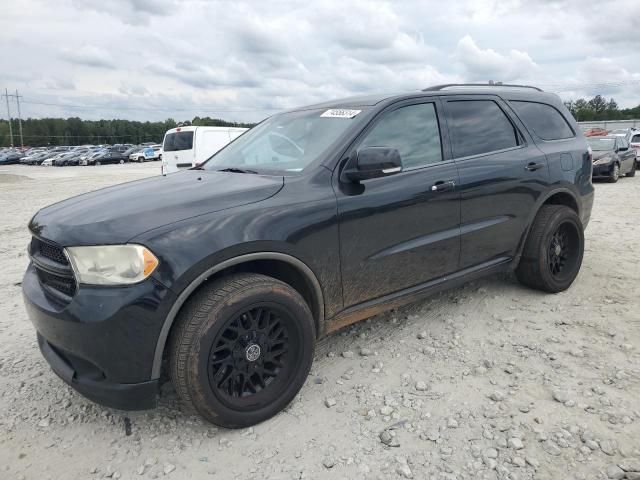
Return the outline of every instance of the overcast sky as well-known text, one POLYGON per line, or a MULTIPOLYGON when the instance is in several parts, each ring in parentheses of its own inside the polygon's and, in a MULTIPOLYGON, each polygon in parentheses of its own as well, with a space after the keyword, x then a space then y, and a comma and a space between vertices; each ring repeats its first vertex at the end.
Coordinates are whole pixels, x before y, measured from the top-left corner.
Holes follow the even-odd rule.
MULTIPOLYGON (((3 2, 0 18, 0 87, 21 90, 23 117, 76 116, 87 119, 122 118, 141 120, 190 119, 196 115, 254 122, 281 109, 357 94, 417 89, 444 82, 500 80, 506 82, 537 84, 568 99, 599 94, 612 97, 623 107, 640 105, 640 0, 543 0, 357 1, 345 0, 228 2, 208 0, 20 0, 3 2)), ((0 105, 1 116, 6 117, 5 105, 0 105)))

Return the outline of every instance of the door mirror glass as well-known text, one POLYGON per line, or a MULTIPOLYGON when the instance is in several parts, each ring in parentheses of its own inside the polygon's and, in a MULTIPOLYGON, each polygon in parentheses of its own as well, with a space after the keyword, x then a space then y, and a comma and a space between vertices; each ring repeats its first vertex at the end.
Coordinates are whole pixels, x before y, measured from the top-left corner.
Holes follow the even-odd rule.
POLYGON ((398 149, 387 147, 365 147, 358 151, 355 158, 351 161, 344 173, 347 179, 353 182, 358 182, 364 180, 392 175, 402 171, 402 161, 398 149))

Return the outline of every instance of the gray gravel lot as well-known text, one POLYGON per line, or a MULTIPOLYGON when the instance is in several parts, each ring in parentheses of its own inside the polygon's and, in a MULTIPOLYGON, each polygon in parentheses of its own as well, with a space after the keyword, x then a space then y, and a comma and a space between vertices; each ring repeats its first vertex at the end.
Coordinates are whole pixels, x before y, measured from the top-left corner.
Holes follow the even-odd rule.
POLYGON ((16 166, 0 167, 0 475, 0 479, 168 478, 273 479, 325 478, 508 479, 559 479, 640 478, 640 441, 640 178, 622 178, 618 184, 598 183, 582 271, 570 291, 548 296, 522 287, 510 276, 499 276, 472 283, 400 310, 380 315, 321 340, 311 373, 298 398, 280 415, 251 429, 231 431, 217 428, 182 410, 169 383, 164 385, 158 410, 128 413, 102 408, 79 396, 52 373, 38 351, 33 328, 25 315, 19 283, 27 263, 28 220, 42 206, 96 188, 158 174, 159 163, 150 164, 55 168, 16 166))

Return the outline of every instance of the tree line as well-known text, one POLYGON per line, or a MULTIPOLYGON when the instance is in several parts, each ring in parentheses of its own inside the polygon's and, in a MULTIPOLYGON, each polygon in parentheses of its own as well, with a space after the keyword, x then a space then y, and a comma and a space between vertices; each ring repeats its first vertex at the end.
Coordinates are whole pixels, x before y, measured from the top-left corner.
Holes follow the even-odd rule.
POLYGON ((590 99, 580 98, 574 101, 563 102, 577 121, 627 120, 640 118, 640 105, 633 108, 620 109, 613 98, 608 100, 599 94, 590 99))
MULTIPOLYGON (((166 131, 179 125, 245 127, 250 127, 254 124, 231 122, 220 119, 205 117, 196 117, 189 121, 178 122, 173 119, 168 119, 164 121, 146 122, 123 120, 83 120, 77 117, 65 118, 57 118, 27 119, 22 121, 22 129, 25 146, 41 146, 99 144, 114 144, 123 143, 138 144, 146 142, 160 143, 166 131)), ((11 146, 10 130, 8 121, 3 119, 0 123, 0 147, 11 146)), ((11 126, 13 130, 13 142, 15 146, 20 146, 19 127, 17 119, 12 119, 11 126)))

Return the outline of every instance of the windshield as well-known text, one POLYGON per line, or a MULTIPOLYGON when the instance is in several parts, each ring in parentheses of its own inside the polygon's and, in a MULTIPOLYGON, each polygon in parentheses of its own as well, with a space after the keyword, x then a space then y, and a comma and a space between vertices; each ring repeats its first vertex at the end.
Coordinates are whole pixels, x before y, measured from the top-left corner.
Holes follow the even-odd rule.
POLYGON ((285 113, 271 117, 242 135, 232 143, 209 159, 202 167, 207 170, 219 170, 229 168, 255 170, 299 172, 321 156, 353 122, 353 119, 361 110, 335 110, 319 109, 285 113), (340 112, 331 114, 327 112, 340 112))
POLYGON ((602 138, 604 137, 596 138, 591 138, 586 139, 587 140, 593 151, 610 151, 614 150, 615 139, 611 138, 602 138))
MULTIPOLYGON (((163 150, 166 152, 174 151, 189 150, 193 149, 193 131, 186 131, 182 132, 171 133, 167 134, 164 140, 163 150)), ((154 150, 159 147, 153 146, 154 150)))

